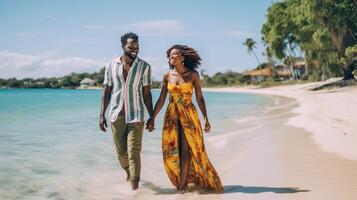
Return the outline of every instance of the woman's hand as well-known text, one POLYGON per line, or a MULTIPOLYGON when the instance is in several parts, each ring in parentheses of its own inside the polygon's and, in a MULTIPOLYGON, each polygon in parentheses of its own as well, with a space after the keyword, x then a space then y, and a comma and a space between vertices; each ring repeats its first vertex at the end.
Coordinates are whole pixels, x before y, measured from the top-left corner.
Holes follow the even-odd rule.
POLYGON ((147 120, 146 125, 146 129, 150 132, 151 132, 155 129, 154 118, 151 118, 147 120))
POLYGON ((208 119, 206 117, 205 120, 205 125, 204 132, 207 133, 210 131, 211 127, 211 126, 208 119))

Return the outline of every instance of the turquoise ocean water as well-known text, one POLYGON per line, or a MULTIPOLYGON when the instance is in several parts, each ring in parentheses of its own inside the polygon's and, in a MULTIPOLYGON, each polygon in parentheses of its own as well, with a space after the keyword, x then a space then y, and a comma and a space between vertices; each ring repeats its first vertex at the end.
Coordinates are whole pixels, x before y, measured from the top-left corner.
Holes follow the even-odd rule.
MULTIPOLYGON (((122 191, 116 188, 124 184, 124 177, 116 159, 110 130, 107 134, 100 131, 98 125, 98 117, 102 90, 62 90, 40 89, 10 89, 8 90, 0 90, 0 199, 99 199, 113 199, 122 191)), ((272 105, 272 100, 266 97, 250 94, 204 92, 212 132, 205 137, 210 137, 229 133, 244 128, 244 120, 260 115, 268 105, 272 105)), ((142 158, 143 156, 143 174, 155 169, 162 171, 161 150, 161 132, 163 115, 166 105, 156 120, 156 130, 152 133, 144 132, 142 158)), ((159 94, 159 90, 153 90, 153 99, 155 104, 159 94)), ((145 181, 145 175, 141 178, 145 181)))

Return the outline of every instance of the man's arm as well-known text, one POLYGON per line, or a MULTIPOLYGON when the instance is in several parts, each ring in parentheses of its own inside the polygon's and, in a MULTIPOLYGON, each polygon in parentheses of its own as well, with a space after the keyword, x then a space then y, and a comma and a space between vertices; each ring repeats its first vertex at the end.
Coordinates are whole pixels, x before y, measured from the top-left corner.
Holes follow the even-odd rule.
POLYGON ((100 116, 100 121, 99 125, 101 130, 105 132, 106 132, 107 124, 106 120, 105 115, 106 110, 109 104, 112 90, 112 86, 105 86, 103 94, 101 103, 100 116))
POLYGON ((145 85, 147 86, 143 86, 142 89, 144 103, 149 113, 150 118, 152 117, 153 111, 152 100, 152 96, 150 88, 150 85, 145 85))

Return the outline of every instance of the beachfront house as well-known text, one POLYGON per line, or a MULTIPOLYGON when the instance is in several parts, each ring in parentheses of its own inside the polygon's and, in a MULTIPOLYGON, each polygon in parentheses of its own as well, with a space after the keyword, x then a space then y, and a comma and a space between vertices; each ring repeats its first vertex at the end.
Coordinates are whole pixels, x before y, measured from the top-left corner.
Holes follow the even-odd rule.
POLYGON ((301 60, 296 62, 293 68, 293 73, 294 73, 293 77, 294 79, 298 79, 298 80, 302 79, 305 74, 306 70, 306 65, 305 61, 301 60))
POLYGON ((93 80, 89 78, 85 78, 80 82, 80 86, 83 87, 95 86, 96 85, 96 81, 93 80))
POLYGON ((300 80, 306 78, 306 64, 304 60, 301 59, 303 58, 296 58, 296 60, 293 66, 289 67, 286 63, 284 64, 279 64, 274 66, 274 78, 278 80, 285 80, 289 79, 300 80))
POLYGON ((267 78, 272 77, 274 76, 273 71, 271 67, 267 67, 263 69, 257 69, 243 73, 243 77, 250 80, 249 82, 258 82, 265 81, 267 78))
POLYGON ((294 78, 292 79, 298 80, 303 79, 304 76, 306 72, 306 65, 304 61, 299 61, 294 64, 294 67, 290 68, 284 64, 279 65, 275 65, 274 68, 270 67, 266 67, 262 69, 255 69, 247 72, 243 74, 244 78, 248 79, 251 83, 264 81, 268 79, 268 78, 272 78, 276 80, 286 80, 294 78))
POLYGON ((284 66, 290 69, 291 73, 290 79, 291 78, 295 80, 300 80, 304 78, 305 78, 306 74, 306 63, 303 57, 297 57, 293 58, 286 58, 284 61, 284 66))
POLYGON ((275 65, 274 68, 274 78, 277 80, 286 80, 291 78, 292 77, 292 73, 289 67, 286 66, 282 64, 280 65, 275 65))

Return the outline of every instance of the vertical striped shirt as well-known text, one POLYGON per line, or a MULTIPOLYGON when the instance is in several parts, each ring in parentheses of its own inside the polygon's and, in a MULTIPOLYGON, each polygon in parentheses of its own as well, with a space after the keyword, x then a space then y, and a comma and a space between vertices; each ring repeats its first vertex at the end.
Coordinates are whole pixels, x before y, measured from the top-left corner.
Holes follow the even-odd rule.
POLYGON ((145 120, 144 117, 145 110, 143 96, 142 91, 142 87, 149 85, 151 85, 151 68, 149 64, 141 59, 137 57, 136 58, 131 66, 125 82, 123 72, 123 66, 120 57, 115 59, 114 59, 106 65, 103 85, 112 86, 111 100, 109 113, 110 121, 113 122, 117 119, 118 115, 124 105, 125 107, 125 117, 126 123, 141 122, 145 120))

